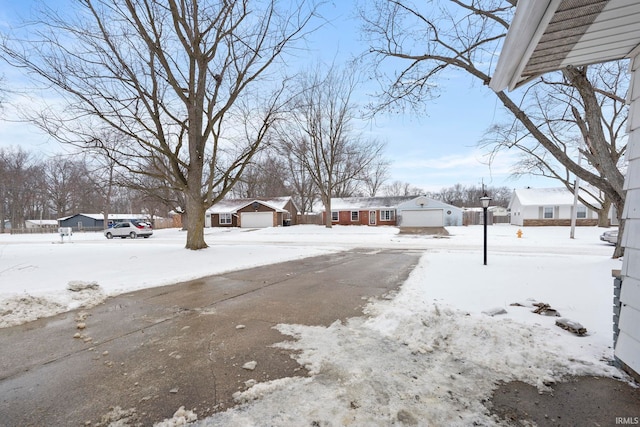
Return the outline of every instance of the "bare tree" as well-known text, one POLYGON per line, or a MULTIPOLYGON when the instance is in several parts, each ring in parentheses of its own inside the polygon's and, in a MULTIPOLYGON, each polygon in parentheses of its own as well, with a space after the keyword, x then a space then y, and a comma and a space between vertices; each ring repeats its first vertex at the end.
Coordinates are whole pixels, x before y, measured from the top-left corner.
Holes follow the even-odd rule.
POLYGON ((318 68, 314 71, 308 72, 300 79, 300 94, 294 98, 289 121, 280 132, 283 149, 289 152, 306 171, 316 187, 327 214, 326 226, 331 229, 331 198, 352 195, 359 180, 363 179, 363 174, 375 160, 379 158, 383 146, 379 141, 365 139, 352 129, 358 113, 352 97, 358 83, 356 74, 351 67, 340 69, 331 66, 325 73, 318 68))
POLYGON ((85 203, 87 196, 95 193, 95 188, 89 179, 90 174, 85 163, 81 161, 62 156, 57 156, 49 159, 44 163, 45 183, 44 188, 50 204, 57 218, 80 212, 84 208, 88 207, 85 203))
POLYGON ((373 197, 379 192, 381 191, 385 183, 389 177, 389 168, 390 164, 388 160, 380 159, 379 161, 372 163, 366 172, 363 181, 365 191, 368 196, 373 197))
MULTIPOLYGON (((626 150, 626 133, 625 129, 628 110, 624 96, 628 83, 628 74, 624 71, 624 62, 613 62, 592 66, 587 70, 589 79, 596 89, 594 95, 599 106, 597 114, 607 112, 600 117, 601 131, 594 132, 605 140, 598 143, 592 143, 588 124, 584 117, 587 108, 575 85, 560 73, 542 77, 528 89, 529 96, 525 100, 529 114, 539 125, 555 146, 568 156, 583 157, 587 162, 579 165, 595 174, 599 174, 598 169, 615 167, 618 171, 617 178, 622 179, 622 159, 626 150), (596 167, 602 163, 602 158, 607 165, 596 167)), ((487 137, 482 144, 491 149, 494 156, 504 150, 517 149, 521 154, 520 160, 514 167, 514 175, 530 174, 549 177, 559 181, 572 192, 575 180, 572 173, 546 150, 528 131, 520 122, 495 124, 490 130, 487 137)), ((599 213, 599 225, 609 227, 608 217, 611 200, 606 193, 591 192, 593 197, 600 202, 600 206, 592 205, 586 200, 581 199, 582 203, 599 213)))
POLYGON ((5 150, 0 149, 0 234, 5 232, 6 221, 8 218, 8 198, 9 196, 8 191, 8 187, 7 183, 9 178, 9 167, 7 157, 5 150))
POLYGON ((5 230, 5 220, 10 220, 12 228, 20 228, 24 227, 25 220, 34 215, 38 205, 38 190, 42 183, 39 164, 31 153, 21 148, 0 149, 0 232, 5 230))
MULTIPOLYGON (((425 102, 435 96, 437 78, 447 73, 461 72, 483 85, 489 85, 497 51, 506 34, 514 9, 515 1, 483 0, 441 0, 420 4, 399 0, 376 0, 361 11, 365 26, 364 30, 371 43, 370 54, 376 67, 376 75, 384 88, 376 110, 394 107, 421 109, 425 102), (407 64, 398 72, 389 76, 385 71, 387 63, 402 61, 407 64)), ((568 110, 573 114, 584 140, 589 142, 585 155, 589 152, 591 168, 579 165, 575 156, 563 150, 544 130, 544 125, 525 106, 526 102, 512 97, 522 96, 526 100, 529 92, 512 95, 501 92, 493 93, 523 130, 567 170, 604 192, 620 213, 624 204, 623 176, 617 165, 617 158, 622 146, 622 141, 610 141, 600 119, 609 113, 599 102, 598 94, 608 88, 599 88, 590 81, 587 67, 567 67, 562 72, 563 77, 576 91, 568 110), (609 144, 617 144, 617 149, 612 150, 609 144), (577 98, 581 103, 574 103, 577 98)), ((622 250, 619 244, 614 257, 622 250)), ((518 145, 520 139, 511 142, 518 145)))
POLYGON ((437 192, 432 192, 427 195, 430 197, 458 207, 472 207, 480 205, 480 199, 485 193, 492 198, 491 205, 498 206, 507 207, 510 201, 512 193, 511 189, 507 187, 501 187, 475 186, 477 185, 465 186, 459 183, 449 187, 443 188, 437 192))
POLYGON ((416 196, 425 194, 424 190, 414 186, 408 182, 404 182, 397 180, 390 183, 391 184, 384 185, 382 191, 385 196, 416 196))
POLYGON ((290 191, 287 184, 287 169, 284 161, 274 152, 266 152, 264 155, 260 156, 250 165, 246 169, 242 177, 232 190, 232 193, 235 197, 246 198, 274 197, 287 195, 290 191))
POLYGON ((58 14, 50 7, 35 28, 27 26, 23 41, 4 39, 0 49, 12 64, 24 68, 58 90, 64 100, 64 112, 50 110, 40 117, 39 124, 60 140, 101 148, 99 139, 92 138, 95 127, 105 126, 123 135, 130 143, 120 148, 113 158, 119 165, 139 174, 161 174, 164 182, 175 190, 184 194, 187 217, 187 249, 207 248, 203 229, 206 209, 227 194, 266 139, 281 107, 284 78, 270 74, 289 47, 305 35, 305 29, 315 13, 315 7, 302 0, 299 4, 269 0, 262 2, 236 1, 156 0, 84 0, 75 2, 75 16, 70 9, 58 14))
POLYGON ((312 212, 314 203, 318 196, 318 190, 307 167, 300 160, 299 152, 296 150, 292 151, 287 149, 288 143, 285 143, 278 146, 278 151, 282 157, 286 159, 286 169, 288 173, 288 180, 293 192, 293 197, 294 201, 303 214, 312 212))

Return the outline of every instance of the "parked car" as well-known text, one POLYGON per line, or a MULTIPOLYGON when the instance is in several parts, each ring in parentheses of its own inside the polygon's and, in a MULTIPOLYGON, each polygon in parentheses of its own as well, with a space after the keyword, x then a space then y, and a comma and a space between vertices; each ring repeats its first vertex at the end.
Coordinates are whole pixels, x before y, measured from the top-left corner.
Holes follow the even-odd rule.
POLYGON ((600 237, 600 240, 603 241, 613 244, 617 244, 618 234, 618 230, 612 230, 604 232, 600 237))
POLYGON ((116 237, 124 238, 129 237, 133 239, 140 237, 147 238, 153 234, 153 228, 147 223, 139 221, 127 221, 125 222, 120 222, 115 224, 111 227, 104 231, 104 235, 109 239, 116 237))

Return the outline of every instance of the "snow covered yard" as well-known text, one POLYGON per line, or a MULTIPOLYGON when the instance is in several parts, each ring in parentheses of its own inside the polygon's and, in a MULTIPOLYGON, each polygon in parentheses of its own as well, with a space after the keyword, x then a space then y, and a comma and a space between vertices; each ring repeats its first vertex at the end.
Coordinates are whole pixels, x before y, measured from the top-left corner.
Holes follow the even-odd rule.
MULTIPOLYGON (((144 287, 157 286, 217 273, 357 247, 425 250, 420 263, 395 297, 368 304, 367 316, 325 327, 279 324, 279 330, 292 338, 278 346, 298 351, 295 358, 313 374, 304 378, 289 378, 256 384, 235 396, 241 405, 198 423, 202 425, 238 426, 447 425, 496 425, 484 404, 498 381, 521 380, 541 388, 570 374, 621 375, 607 363, 612 356, 612 269, 619 269, 622 262, 610 258, 613 248, 599 241, 600 228, 577 228, 576 239, 569 239, 568 227, 524 228, 523 239, 516 238, 517 226, 490 226, 488 266, 482 265, 482 227, 452 227, 448 238, 400 234, 392 227, 341 227, 301 226, 256 230, 206 230, 209 249, 196 252, 183 250, 185 234, 177 230, 157 230, 151 239, 107 241, 101 234, 77 234, 61 245, 58 236, 0 236, 0 324, 5 326, 93 302, 108 295, 144 287), (581 323, 587 330, 587 335, 580 338, 554 325, 557 318, 533 314, 532 302, 548 303, 564 317, 581 323), (505 309, 506 313, 491 317, 483 312, 505 309), (70 281, 77 291, 68 291, 70 281)), ((195 416, 187 408, 159 425, 176 425, 195 416)))

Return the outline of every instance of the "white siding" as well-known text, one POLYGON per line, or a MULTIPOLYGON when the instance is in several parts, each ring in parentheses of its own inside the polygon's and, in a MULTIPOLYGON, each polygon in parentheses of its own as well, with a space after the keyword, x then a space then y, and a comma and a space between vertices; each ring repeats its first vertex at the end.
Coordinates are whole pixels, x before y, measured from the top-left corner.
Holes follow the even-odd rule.
POLYGON ((540 207, 538 206, 523 206, 522 209, 522 214, 523 220, 528 219, 540 219, 540 207))
POLYGON ((623 216, 626 220, 623 241, 625 248, 622 270, 622 281, 620 324, 619 323, 620 333, 615 350, 615 355, 637 373, 640 373, 640 241, 639 233, 640 229, 640 119, 640 61, 640 57, 636 56, 632 61, 631 69, 632 73, 632 83, 629 90, 631 107, 629 120, 630 124, 627 155, 629 163, 627 175, 625 179, 626 199, 623 216))

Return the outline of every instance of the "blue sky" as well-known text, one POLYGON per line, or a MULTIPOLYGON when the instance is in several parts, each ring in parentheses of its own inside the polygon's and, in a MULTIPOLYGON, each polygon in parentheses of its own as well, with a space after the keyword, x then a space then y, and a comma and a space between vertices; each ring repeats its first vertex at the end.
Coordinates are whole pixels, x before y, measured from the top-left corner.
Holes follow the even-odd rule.
MULTIPOLYGON (((535 177, 523 177, 516 181, 509 178, 511 165, 515 161, 505 153, 498 156, 491 167, 487 166, 484 154, 477 146, 487 129, 495 122, 505 120, 497 99, 488 88, 472 82, 470 78, 460 75, 439 83, 440 95, 438 99, 425 104, 425 114, 418 117, 409 113, 394 115, 381 115, 374 121, 362 126, 366 134, 386 142, 385 156, 391 161, 390 180, 399 180, 428 191, 434 191, 459 183, 465 185, 478 185, 482 182, 491 186, 526 187, 548 187, 559 186, 554 181, 535 177)), ((368 46, 359 41, 359 24, 355 16, 354 1, 337 2, 324 4, 322 13, 329 23, 315 33, 309 41, 309 55, 327 62, 344 61, 367 50, 368 46)), ((10 105, 6 105, 0 116, 0 146, 18 145, 48 155, 62 151, 60 145, 50 140, 28 124, 11 122, 16 116, 10 105)), ((15 23, 19 15, 26 16, 33 1, 0 0, 0 24, 15 23)), ((9 85, 18 72, 7 68, 4 63, 0 63, 0 73, 9 85)), ((362 92, 371 92, 365 88, 362 92)))
MULTIPOLYGON (((440 97, 425 104, 425 113, 419 116, 411 113, 380 116, 366 127, 366 132, 387 142, 386 155, 391 161, 391 179, 410 183, 427 191, 435 191, 458 183, 466 185, 479 185, 483 182, 488 185, 518 188, 527 186, 538 187, 558 187, 555 181, 538 177, 522 177, 517 180, 510 178, 512 165, 516 161, 514 153, 500 153, 491 166, 487 165, 486 150, 478 149, 478 143, 492 124, 510 119, 504 114, 499 101, 492 91, 465 75, 452 73, 447 80, 442 79, 437 82, 440 97)), ((337 2, 324 6, 323 13, 330 23, 320 30, 310 47, 328 63, 335 57, 344 60, 367 51, 369 46, 360 41, 359 26, 353 1, 337 2)))

